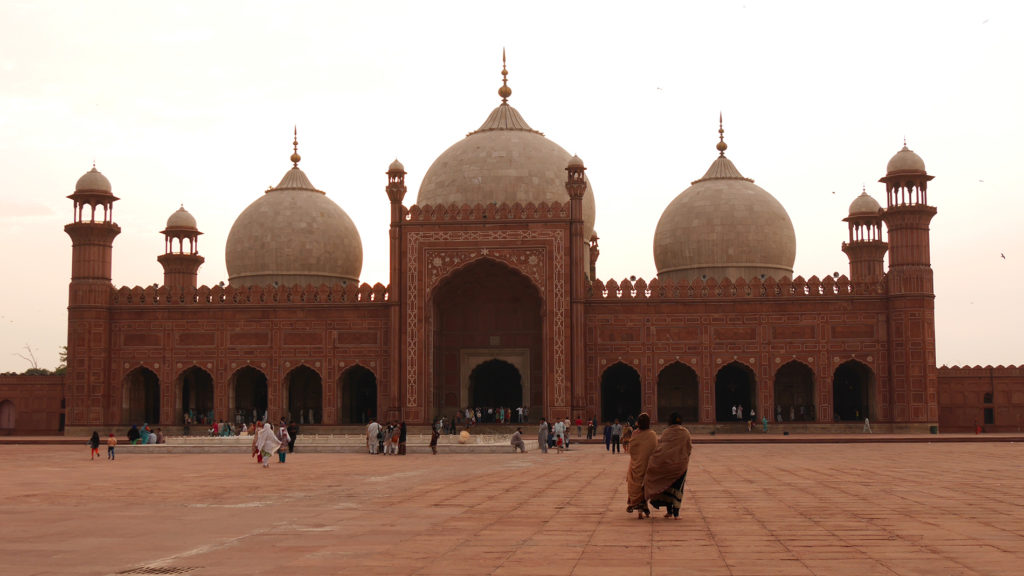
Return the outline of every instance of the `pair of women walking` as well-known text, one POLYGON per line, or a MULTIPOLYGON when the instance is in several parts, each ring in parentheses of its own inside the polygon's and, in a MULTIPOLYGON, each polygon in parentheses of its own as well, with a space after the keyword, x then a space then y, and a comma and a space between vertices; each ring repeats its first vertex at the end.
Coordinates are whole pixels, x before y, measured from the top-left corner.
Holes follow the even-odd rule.
POLYGON ((682 424, 682 417, 677 413, 672 413, 669 418, 669 425, 660 438, 650 427, 650 415, 642 412, 637 421, 638 429, 632 435, 629 453, 630 463, 627 473, 628 499, 627 513, 638 512, 639 520, 650 516, 649 503, 656 508, 666 507, 665 517, 678 519, 692 445, 690 433, 682 424))

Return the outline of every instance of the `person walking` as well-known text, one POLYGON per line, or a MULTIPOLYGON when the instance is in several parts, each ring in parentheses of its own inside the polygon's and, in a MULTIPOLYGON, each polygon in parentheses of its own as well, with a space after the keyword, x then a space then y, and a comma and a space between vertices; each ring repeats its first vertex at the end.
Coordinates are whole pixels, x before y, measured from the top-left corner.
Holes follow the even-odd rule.
POLYGON ((872 429, 871 429, 869 417, 865 417, 864 422, 863 432, 866 433, 872 433, 872 429))
POLYGON ((379 437, 381 431, 380 424, 376 422, 375 418, 371 417, 366 431, 367 439, 367 446, 369 454, 374 455, 378 453, 379 437))
POLYGON ((437 455, 438 451, 437 445, 440 434, 438 426, 434 426, 432 429, 431 437, 429 445, 431 449, 433 455, 437 455))
POLYGON ((299 433, 299 428, 295 421, 291 420, 287 427, 287 431, 289 439, 288 444, 288 453, 294 453, 294 447, 298 433, 299 433))
POLYGON ((644 484, 644 495, 655 508, 666 508, 665 518, 678 519, 692 447, 691 433, 682 425, 682 417, 677 413, 672 413, 669 418, 669 426, 662 434, 655 449, 650 458, 644 484))
POLYGON ((399 434, 398 455, 406 455, 407 445, 407 428, 406 424, 403 419, 399 424, 399 434))
POLYGON ((98 431, 94 431, 89 439, 88 444, 90 447, 90 460, 99 460, 99 450, 100 440, 99 436, 98 431))
POLYGON ((262 458, 262 467, 269 468, 271 455, 278 451, 281 445, 275 433, 271 424, 268 422, 264 424, 257 437, 257 441, 256 448, 262 458))
POLYGON ((623 426, 617 418, 611 428, 611 449, 612 453, 621 453, 620 442, 623 426))
POLYGON ((115 448, 117 444, 117 440, 114 434, 110 432, 107 442, 107 446, 108 460, 115 460, 115 448))
POLYGON ((603 430, 603 434, 606 446, 606 451, 611 451, 612 433, 612 428, 609 422, 606 421, 603 430))
POLYGON ((546 454, 548 451, 548 426, 546 420, 543 418, 541 418, 540 423, 538 430, 538 444, 541 450, 541 452, 546 454))
POLYGON ((283 418, 282 421, 282 425, 279 426, 277 435, 280 445, 278 452, 279 463, 284 464, 286 461, 286 456, 289 451, 288 446, 291 442, 291 438, 286 426, 283 423, 283 418))
POLYGON ((650 428, 650 415, 642 412, 637 419, 638 430, 633 433, 629 452, 630 458, 630 463, 627 469, 627 513, 638 511, 638 519, 642 519, 651 515, 644 493, 644 484, 650 458, 657 446, 658 440, 657 434, 650 428))

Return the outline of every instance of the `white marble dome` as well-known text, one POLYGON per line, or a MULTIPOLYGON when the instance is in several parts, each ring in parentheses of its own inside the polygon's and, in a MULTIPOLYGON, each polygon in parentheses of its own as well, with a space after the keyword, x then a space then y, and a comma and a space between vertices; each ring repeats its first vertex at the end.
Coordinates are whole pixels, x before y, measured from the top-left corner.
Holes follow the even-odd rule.
POLYGON ((664 211, 655 231, 654 256, 659 278, 676 281, 714 278, 719 281, 727 278, 731 280, 772 277, 778 279, 792 276, 796 250, 795 231, 786 210, 772 195, 742 176, 730 160, 724 156, 725 144, 719 142, 720 157, 715 160, 705 175, 676 197, 664 211))
POLYGON ((849 216, 862 215, 877 215, 881 207, 878 202, 863 190, 861 195, 854 199, 849 208, 849 216))
POLYGON ((297 154, 292 157, 296 165, 286 173, 281 182, 247 207, 234 222, 226 242, 226 263, 230 284, 242 286, 253 285, 313 285, 358 282, 362 264, 362 246, 358 230, 348 215, 322 192, 314 188, 305 174, 297 166, 297 154))
POLYGON ((193 230, 197 229, 197 223, 194 217, 182 206, 168 218, 166 225, 166 229, 184 229, 193 230))
POLYGON ((112 193, 111 183, 103 174, 98 171, 94 165, 92 169, 79 178, 75 187, 75 192, 103 192, 112 193))
POLYGON ((887 165, 887 174, 911 172, 918 173, 926 173, 924 160, 904 144, 903 148, 894 155, 889 161, 887 165))

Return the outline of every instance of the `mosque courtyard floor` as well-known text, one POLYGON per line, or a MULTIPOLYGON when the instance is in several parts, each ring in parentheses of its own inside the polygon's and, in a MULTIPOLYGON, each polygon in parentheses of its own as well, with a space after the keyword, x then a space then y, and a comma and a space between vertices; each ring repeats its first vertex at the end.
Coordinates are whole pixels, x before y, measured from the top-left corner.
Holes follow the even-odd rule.
POLYGON ((642 522, 625 512, 627 455, 609 455, 602 446, 581 445, 564 454, 411 454, 403 457, 298 452, 264 470, 243 454, 120 454, 115 462, 89 460, 84 440, 80 446, 0 445, 0 573, 7 575, 148 574, 229 575, 381 574, 386 575, 620 575, 1021 574, 1024 556, 1024 444, 987 443, 695 445, 680 520, 653 517, 642 522))

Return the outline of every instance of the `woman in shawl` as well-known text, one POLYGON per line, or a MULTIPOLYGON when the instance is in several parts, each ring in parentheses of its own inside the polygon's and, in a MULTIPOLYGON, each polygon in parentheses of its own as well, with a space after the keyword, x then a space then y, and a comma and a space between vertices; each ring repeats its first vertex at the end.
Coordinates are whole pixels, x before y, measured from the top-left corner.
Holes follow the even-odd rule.
POLYGON ((692 445, 690 433, 682 424, 682 417, 674 411, 669 418, 669 426, 662 434, 656 447, 649 460, 644 485, 644 495, 655 508, 666 507, 666 518, 672 517, 678 519, 692 445))
POLYGON ((264 424, 258 435, 256 447, 262 457, 262 463, 264 468, 268 468, 270 464, 270 457, 279 450, 281 443, 274 431, 272 426, 269 422, 264 424))
POLYGON ((644 483, 648 468, 649 461, 658 444, 658 438, 656 433, 650 429, 650 416, 646 413, 640 413, 637 422, 638 430, 631 435, 630 462, 627 472, 627 513, 638 511, 638 520, 651 515, 644 493, 644 483))
POLYGON ((94 431, 91 436, 88 444, 91 450, 90 455, 90 460, 97 459, 99 458, 99 450, 100 440, 99 436, 98 431, 94 431))

